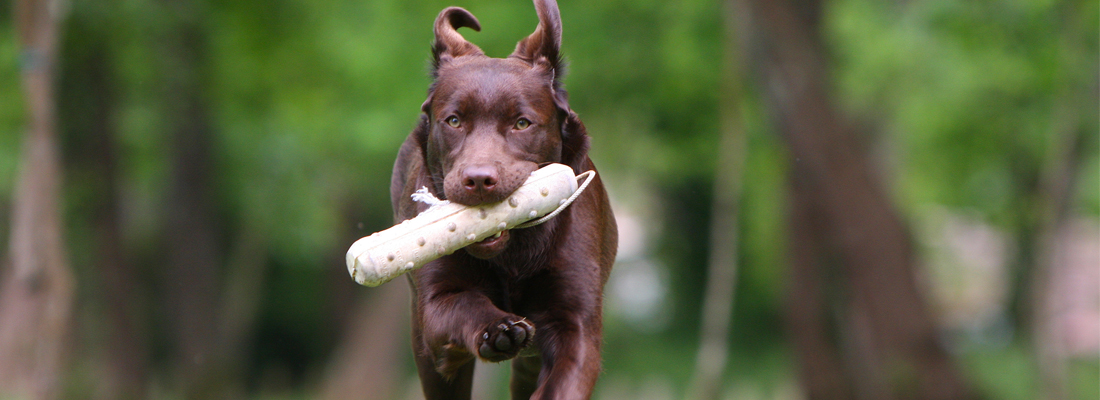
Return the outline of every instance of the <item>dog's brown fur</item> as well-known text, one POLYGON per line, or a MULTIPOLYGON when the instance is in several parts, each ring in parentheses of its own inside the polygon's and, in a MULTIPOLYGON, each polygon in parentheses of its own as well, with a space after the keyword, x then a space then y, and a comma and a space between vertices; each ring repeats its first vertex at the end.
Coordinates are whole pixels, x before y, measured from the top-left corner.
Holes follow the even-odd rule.
MULTIPOLYGON (((598 177, 574 204, 554 219, 536 227, 506 231, 500 238, 480 242, 430 263, 409 275, 413 293, 413 348, 426 399, 469 399, 475 358, 496 362, 513 358, 512 393, 514 399, 589 399, 601 367, 602 291, 614 261, 617 245, 617 230, 604 186, 598 177)), ((411 193, 425 186, 437 197, 468 205, 502 201, 521 184, 532 170, 553 161, 571 166, 575 173, 596 169, 587 155, 588 137, 582 122, 570 108, 560 82, 563 67, 559 54, 561 27, 559 12, 555 0, 534 0, 540 23, 532 34, 517 44, 515 52, 505 59, 489 58, 455 31, 461 26, 481 30, 477 19, 464 9, 453 7, 443 10, 436 19, 432 82, 420 122, 399 150, 390 187, 396 222, 412 218, 426 207, 411 200, 411 193)))

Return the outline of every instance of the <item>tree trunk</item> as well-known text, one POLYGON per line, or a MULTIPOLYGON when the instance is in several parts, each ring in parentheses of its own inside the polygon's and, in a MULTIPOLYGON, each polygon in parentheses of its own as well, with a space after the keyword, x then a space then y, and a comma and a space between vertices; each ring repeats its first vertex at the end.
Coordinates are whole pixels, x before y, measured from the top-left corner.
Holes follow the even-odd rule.
POLYGON ((121 217, 121 207, 118 197, 121 188, 118 180, 115 111, 116 102, 114 86, 110 74, 108 49, 102 38, 103 32, 88 32, 75 27, 73 34, 95 36, 91 41, 87 37, 77 40, 82 49, 65 48, 74 70, 64 72, 62 109, 68 116, 64 129, 69 135, 73 150, 65 156, 71 163, 70 171, 81 173, 90 192, 84 201, 91 215, 90 223, 93 229, 94 258, 97 292, 102 297, 105 313, 101 316, 106 322, 105 367, 96 396, 103 399, 138 399, 146 397, 145 388, 148 365, 146 342, 142 327, 145 320, 142 316, 144 298, 133 266, 125 257, 121 217))
POLYGON ((61 394, 72 305, 74 283, 63 242, 60 202, 61 169, 56 131, 56 113, 54 96, 59 12, 59 4, 46 1, 22 0, 15 3, 18 31, 23 53, 22 81, 28 103, 29 128, 25 136, 20 173, 13 201, 10 252, 10 268, 3 271, 0 287, 0 397, 55 398, 61 394))
POLYGON ((729 348, 729 341, 738 277, 739 231, 739 212, 743 175, 745 136, 741 106, 743 68, 737 49, 732 43, 739 38, 734 21, 733 3, 726 3, 724 8, 727 15, 725 31, 727 45, 721 86, 719 109, 722 130, 714 178, 714 190, 712 201, 707 281, 703 301, 700 332, 700 343, 696 354, 695 371, 687 393, 690 398, 701 399, 714 399, 720 397, 729 348))
POLYGON ((791 263, 787 290, 785 315, 788 333, 794 352, 800 358, 799 371, 804 389, 810 399, 819 400, 823 399, 836 400, 855 398, 853 386, 856 378, 845 365, 840 349, 831 339, 834 335, 829 331, 833 325, 831 300, 839 284, 837 277, 826 266, 827 261, 820 257, 826 249, 822 216, 809 188, 795 176, 791 177, 789 226, 791 263))
MULTIPOLYGON (((824 306, 808 308, 821 310, 838 309, 847 314, 837 317, 841 347, 843 360, 854 374, 848 376, 854 398, 895 398, 956 399, 972 397, 948 353, 937 340, 937 330, 916 286, 914 254, 907 229, 874 176, 869 159, 850 122, 836 110, 828 93, 827 54, 821 39, 821 3, 817 1, 747 0, 753 34, 753 57, 763 92, 790 153, 795 191, 803 194, 791 206, 811 208, 811 215, 819 215, 818 224, 806 225, 822 243, 791 243, 792 249, 806 245, 824 248, 791 260, 796 263, 816 263, 835 270, 848 293, 841 307, 824 306), (863 371, 878 373, 865 377, 863 371)), ((794 273, 815 269, 813 265, 794 266, 794 273)), ((833 371, 806 370, 808 375, 837 374, 833 371)), ((812 392, 810 398, 837 398, 812 392)), ((802 353, 803 362, 818 356, 802 353)))
POLYGON ((409 316, 409 288, 403 278, 373 289, 360 288, 364 292, 370 292, 368 297, 361 293, 344 331, 344 336, 331 357, 321 389, 321 399, 386 399, 395 398, 402 386, 404 375, 399 361, 407 352, 407 331, 409 316))
POLYGON ((216 356, 213 361, 216 372, 228 384, 223 388, 230 394, 243 393, 245 389, 249 344, 253 337, 262 306, 269 258, 267 236, 258 228, 245 223, 240 234, 236 235, 226 266, 227 271, 222 305, 218 317, 219 324, 216 356))
MULTIPOLYGON (((364 231, 361 222, 358 227, 349 226, 340 236, 337 246, 330 253, 337 256, 330 261, 333 268, 329 281, 330 301, 334 302, 330 307, 331 320, 338 324, 338 343, 329 359, 319 393, 320 399, 389 399, 398 397, 405 388, 401 358, 410 356, 408 342, 410 314, 409 301, 409 287, 403 278, 376 288, 366 288, 355 283, 346 271, 344 255, 349 245, 371 231, 364 231)), ((360 205, 365 204, 363 199, 353 197, 339 203, 344 204, 342 221, 362 221, 365 217, 360 205)))
MULTIPOLYGON (((1048 158, 1039 185, 1039 205, 1040 221, 1035 245, 1038 254, 1031 270, 1031 291, 1028 296, 1032 306, 1031 327, 1039 373, 1040 398, 1046 400, 1062 400, 1070 397, 1066 363, 1067 355, 1061 347, 1060 331, 1057 326, 1057 321, 1064 308, 1058 293, 1057 274, 1067 274, 1069 255, 1070 216, 1073 197, 1078 182, 1077 175, 1082 163, 1082 152, 1089 135, 1095 134, 1080 124, 1081 119, 1076 112, 1070 112, 1058 121, 1065 125, 1052 129, 1053 150, 1048 158)), ((1072 105, 1066 104, 1062 109, 1073 109, 1072 105)), ((1088 100, 1082 100, 1082 104, 1088 104, 1088 100)))
POLYGON ((220 296, 220 272, 224 262, 220 243, 213 174, 212 128, 209 111, 205 105, 203 72, 206 42, 202 26, 202 5, 191 0, 163 3, 168 26, 164 31, 161 56, 167 123, 171 136, 169 188, 165 211, 166 253, 163 278, 167 313, 172 336, 174 372, 187 398, 208 398, 220 390, 216 370, 220 296))

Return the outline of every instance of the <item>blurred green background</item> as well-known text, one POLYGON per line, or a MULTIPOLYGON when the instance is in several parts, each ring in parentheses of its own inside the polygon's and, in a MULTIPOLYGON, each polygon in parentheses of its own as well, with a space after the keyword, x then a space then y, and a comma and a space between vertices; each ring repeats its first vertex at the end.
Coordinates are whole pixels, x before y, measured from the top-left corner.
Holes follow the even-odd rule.
MULTIPOLYGON (((61 3, 56 79, 57 133, 61 153, 63 233, 76 290, 58 396, 62 398, 349 398, 341 388, 372 385, 354 392, 363 398, 414 399, 420 394, 407 337, 408 309, 403 279, 379 288, 358 287, 347 275, 343 255, 353 240, 392 225, 387 186, 396 151, 416 122, 427 90, 432 21, 444 6, 460 5, 479 17, 483 32, 459 31, 491 56, 503 57, 538 24, 531 3, 518 0, 218 1, 72 0, 61 3), (206 273, 193 285, 176 259, 197 247, 206 273), (188 317, 202 328, 189 332, 188 317)), ((1100 165, 1098 161, 1098 1, 1025 0, 977 1, 924 0, 906 1, 835 0, 823 2, 820 28, 834 106, 855 124, 876 176, 904 221, 917 251, 916 276, 945 345, 972 387, 988 399, 1044 399, 1032 304, 1041 296, 1066 297, 1064 313, 1052 318, 1071 399, 1100 398, 1100 165), (1072 193, 1056 230, 1069 255, 1052 276, 1083 288, 1042 291, 1030 284, 1046 249, 1044 187, 1059 171, 1070 171, 1072 193)), ((571 105, 589 128, 594 159, 610 191, 621 233, 620 257, 606 291, 604 366, 596 399, 676 399, 688 397, 695 368, 711 242, 716 179, 737 174, 736 290, 720 399, 804 399, 797 357, 783 325, 789 261, 789 179, 792 159, 762 96, 768 84, 752 72, 755 53, 741 48, 724 4, 713 1, 560 1, 571 105), (732 121, 743 132, 740 170, 724 170, 719 142, 732 121)), ((0 244, 12 240, 12 201, 29 121, 19 73, 33 62, 19 43, 14 2, 0 2, 0 244)), ((508 368, 481 364, 476 390, 480 398, 506 398, 508 368)))

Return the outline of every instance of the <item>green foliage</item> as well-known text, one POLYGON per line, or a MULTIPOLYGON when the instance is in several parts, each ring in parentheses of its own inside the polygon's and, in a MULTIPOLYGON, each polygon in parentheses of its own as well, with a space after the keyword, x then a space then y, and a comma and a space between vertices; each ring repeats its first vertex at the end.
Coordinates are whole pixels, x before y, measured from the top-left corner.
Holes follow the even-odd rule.
MULTIPOLYGON (((0 123, 0 198, 11 199, 11 190, 14 185, 18 159, 20 141, 23 131, 22 126, 25 119, 23 96, 19 74, 22 57, 14 35, 14 31, 10 18, 4 18, 0 23, 0 89, 0 123)), ((0 12, 0 17, 7 14, 0 12)))
MULTIPOLYGON (((89 123, 74 116, 96 99, 81 80, 91 58, 102 53, 110 86, 125 249, 147 283, 160 269, 171 147, 166 80, 163 39, 177 19, 195 20, 205 39, 196 81, 212 122, 215 207, 226 253, 244 237, 258 236, 265 249, 266 286, 249 368, 260 372, 271 363, 293 365, 295 398, 324 364, 337 333, 322 310, 329 301, 332 269, 340 269, 350 232, 364 235, 390 226, 389 177, 396 150, 416 122, 429 82, 427 73, 432 21, 443 6, 460 5, 477 15, 483 30, 460 32, 492 56, 503 57, 538 23, 529 2, 375 0, 314 2, 299 0, 197 2, 192 15, 176 15, 162 3, 139 0, 72 0, 65 30, 61 71, 67 170, 66 207, 74 266, 81 281, 97 281, 90 254, 96 245, 92 202, 103 185, 71 165, 82 159, 81 131, 89 123)), ((907 218, 918 221, 931 206, 961 209, 1022 238, 1035 226, 1038 182, 1055 160, 1063 137, 1085 132, 1074 210, 1095 217, 1100 215, 1097 103, 1098 6, 1096 1, 953 1, 887 2, 839 0, 829 3, 825 20, 833 66, 833 94, 844 110, 868 127, 867 144, 882 155, 883 177, 907 218)), ((649 234, 644 256, 660 264, 669 277, 668 320, 653 330, 639 330, 608 309, 605 378, 638 381, 666 373, 679 393, 691 376, 703 289, 720 121, 719 99, 727 54, 720 1, 561 1, 568 69, 565 79, 572 108, 582 117, 592 138, 592 154, 621 213, 641 217, 649 234)), ((741 96, 747 141, 739 237, 741 281, 735 305, 731 376, 780 381, 795 375, 779 333, 786 271, 786 184, 788 157, 756 98, 762 82, 749 82, 741 96), (755 372, 757 348, 763 348, 764 372, 755 372)), ((26 118, 19 78, 20 57, 8 1, 0 4, 0 211, 7 215, 26 118)), ((998 398, 1026 398, 1032 383, 1018 378, 1034 376, 1026 355, 1010 350, 969 356, 968 366, 986 391, 998 398)), ((165 347, 162 322, 153 317, 154 348, 165 347)), ((81 302, 99 302, 93 285, 82 287, 81 302)), ((0 239, 8 237, 7 218, 0 218, 0 239)))
MULTIPOLYGON (((1097 44, 1095 2, 970 2, 932 1, 899 4, 853 0, 833 2, 831 26, 837 57, 837 88, 841 98, 852 112, 887 128, 881 141, 889 141, 897 158, 899 201, 912 212, 921 205, 936 204, 973 210, 1012 231, 1032 222, 1035 216, 1026 214, 1031 194, 1037 189, 1038 173, 1049 166, 1063 136, 1097 131, 1095 85, 1097 44)), ((1085 159, 1096 158, 1095 143, 1082 148, 1085 159)))

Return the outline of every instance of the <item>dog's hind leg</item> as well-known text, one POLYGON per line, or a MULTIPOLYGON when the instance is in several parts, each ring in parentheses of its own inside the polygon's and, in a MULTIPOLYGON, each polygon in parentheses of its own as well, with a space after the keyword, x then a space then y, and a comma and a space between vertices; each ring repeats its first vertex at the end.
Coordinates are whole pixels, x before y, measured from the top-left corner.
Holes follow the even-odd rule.
POLYGON ((512 375, 510 385, 511 394, 513 400, 526 400, 531 398, 532 393, 536 390, 538 382, 538 378, 542 365, 542 360, 538 355, 528 356, 521 355, 512 360, 512 375))
POLYGON ((426 400, 467 400, 471 399, 472 384, 474 375, 475 363, 472 359, 455 370, 454 375, 449 378, 443 377, 436 369, 435 364, 430 356, 420 353, 428 349, 413 349, 417 352, 416 362, 423 392, 426 400))
POLYGON ((416 364, 421 382, 422 389, 426 400, 467 400, 471 399, 471 394, 475 363, 471 356, 466 362, 453 367, 448 376, 444 376, 438 371, 436 359, 432 356, 432 351, 423 339, 420 324, 414 319, 412 329, 412 346, 416 364))

